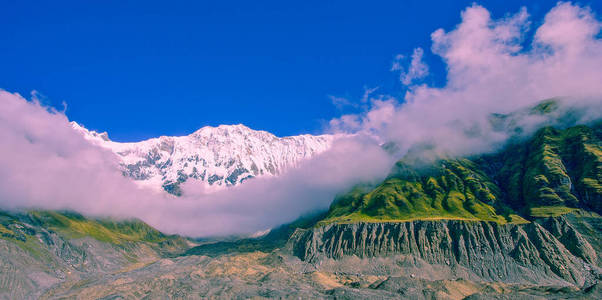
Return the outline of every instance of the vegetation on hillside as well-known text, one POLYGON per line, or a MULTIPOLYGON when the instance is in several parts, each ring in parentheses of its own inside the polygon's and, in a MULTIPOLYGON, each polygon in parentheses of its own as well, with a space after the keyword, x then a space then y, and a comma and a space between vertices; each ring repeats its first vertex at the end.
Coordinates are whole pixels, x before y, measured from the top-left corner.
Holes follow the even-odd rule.
POLYGON ((122 244, 128 242, 147 242, 156 243, 165 241, 171 238, 139 220, 132 219, 128 220, 100 219, 87 218, 77 213, 72 212, 42 211, 38 210, 25 213, 11 214, 7 212, 0 213, 0 234, 5 238, 20 239, 26 241, 25 235, 19 233, 33 225, 58 233, 68 238, 73 239, 80 238, 88 236, 100 241, 115 244, 122 244))
MULTIPOLYGON (((601 125, 597 124, 592 126, 576 126, 565 129, 549 127, 541 128, 530 140, 512 143, 497 154, 470 158, 440 159, 426 166, 412 164, 405 159, 398 162, 389 178, 374 188, 358 187, 346 194, 338 197, 331 206, 326 218, 318 223, 373 221, 404 221, 420 219, 454 219, 522 223, 528 219, 560 215, 579 209, 592 210, 602 214, 602 160, 601 125)), ((554 101, 547 101, 533 109, 544 114, 555 109, 554 101)))
POLYGON ((505 200, 509 205, 525 214, 530 214, 535 218, 538 214, 531 214, 532 211, 545 210, 550 211, 556 209, 559 214, 567 208, 582 208, 600 213, 602 209, 601 197, 602 193, 602 157, 601 126, 598 124, 593 126, 576 126, 562 130, 550 127, 543 128, 536 133, 532 139, 525 143, 517 143, 510 146, 504 151, 483 161, 489 163, 496 161, 503 166, 493 176, 505 193, 505 200))
POLYGON ((396 169, 389 178, 371 191, 365 192, 358 188, 348 194, 339 197, 331 206, 328 217, 320 223, 390 220, 389 221, 424 219, 442 219, 485 220, 503 223, 525 221, 517 215, 513 215, 511 210, 502 206, 500 200, 501 191, 484 172, 473 162, 467 159, 438 160, 430 167, 415 168, 401 161, 396 164, 396 169))

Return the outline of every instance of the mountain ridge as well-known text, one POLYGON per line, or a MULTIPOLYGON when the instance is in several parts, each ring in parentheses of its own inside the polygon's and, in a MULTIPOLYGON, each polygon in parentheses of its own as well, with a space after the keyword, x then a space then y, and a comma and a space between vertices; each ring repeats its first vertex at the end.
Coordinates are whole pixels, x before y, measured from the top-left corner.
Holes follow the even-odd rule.
POLYGON ((602 174, 602 123, 596 123, 590 126, 579 125, 561 129, 545 127, 537 131, 532 137, 523 142, 511 143, 496 154, 488 154, 466 158, 436 159, 431 164, 416 166, 402 159, 396 165, 386 180, 375 187, 359 188, 338 197, 331 206, 328 215, 320 224, 335 222, 410 220, 424 218, 481 220, 501 222, 520 223, 533 217, 566 213, 581 207, 602 214, 600 203, 602 174))
POLYGON ((544 128, 531 138, 492 154, 473 157, 436 160, 432 165, 422 165, 418 168, 407 162, 400 161, 386 180, 377 186, 359 188, 336 199, 329 211, 284 225, 256 238, 190 241, 181 237, 166 235, 139 221, 90 218, 76 213, 35 211, 23 213, 0 212, 0 264, 6 272, 0 272, 0 298, 156 298, 183 297, 352 298, 416 299, 513 298, 600 298, 602 274, 602 218, 597 212, 597 194, 592 194, 593 181, 599 182, 600 161, 596 151, 576 151, 600 146, 597 127, 577 126, 564 129, 544 128), (355 212, 361 213, 358 218, 346 219, 355 212), (511 201, 514 194, 523 196, 511 201), (587 185, 579 185, 585 177, 587 185), (517 186, 506 182, 522 182, 517 186))
POLYGON ((92 143, 112 151, 118 156, 124 175, 133 179, 138 183, 155 188, 161 188, 170 193, 178 196, 182 194, 181 184, 191 179, 202 182, 208 190, 237 185, 252 177, 277 175, 289 168, 296 166, 302 161, 328 149, 337 136, 333 135, 321 135, 315 136, 307 134, 295 136, 278 137, 266 131, 255 131, 241 124, 235 125, 205 126, 188 135, 182 136, 163 136, 138 142, 126 143, 114 142, 110 140, 106 132, 100 133, 89 130, 72 121, 71 126, 92 143))

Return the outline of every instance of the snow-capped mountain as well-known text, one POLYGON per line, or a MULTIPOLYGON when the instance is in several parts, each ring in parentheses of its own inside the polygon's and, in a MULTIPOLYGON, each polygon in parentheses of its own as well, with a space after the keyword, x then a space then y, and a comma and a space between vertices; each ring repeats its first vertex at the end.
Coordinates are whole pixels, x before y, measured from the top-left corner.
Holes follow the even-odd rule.
POLYGON ((181 195, 180 184, 189 180, 196 180, 204 182, 209 186, 216 187, 234 186, 250 178, 261 176, 274 176, 288 168, 296 166, 299 162, 329 148, 334 138, 332 135, 304 135, 285 137, 278 137, 268 132, 253 130, 243 125, 221 125, 217 127, 204 127, 189 135, 173 137, 165 136, 132 143, 123 143, 111 141, 106 132, 102 133, 89 130, 72 121, 73 128, 82 133, 87 140, 111 150, 120 158, 123 174, 134 179, 141 184, 163 189, 175 195, 181 195))

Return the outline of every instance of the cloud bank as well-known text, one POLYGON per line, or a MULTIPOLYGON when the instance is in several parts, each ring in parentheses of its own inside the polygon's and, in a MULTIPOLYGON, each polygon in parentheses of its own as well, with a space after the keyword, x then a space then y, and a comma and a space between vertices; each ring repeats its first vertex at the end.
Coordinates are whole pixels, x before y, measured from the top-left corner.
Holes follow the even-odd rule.
POLYGON ((34 99, 29 101, 17 94, 0 91, 0 135, 4 143, 0 150, 0 206, 6 209, 33 208, 56 209, 68 209, 95 216, 137 217, 165 232, 197 236, 224 235, 238 233, 250 233, 271 228, 293 220, 304 214, 326 209, 336 194, 352 187, 355 183, 377 179, 389 169, 392 163, 391 158, 371 139, 360 135, 336 140, 331 149, 277 177, 256 178, 236 187, 208 193, 203 189, 203 185, 190 181, 183 185, 185 196, 175 197, 166 193, 140 187, 122 175, 114 153, 89 143, 82 135, 73 130, 66 116, 60 112, 49 110, 34 99))
MULTIPOLYGON (((507 140, 510 133, 493 129, 489 118, 492 113, 510 113, 522 107, 529 107, 543 99, 560 96, 567 106, 584 108, 580 123, 599 118, 602 113, 602 44, 599 35, 602 24, 589 9, 567 3, 560 3, 546 15, 542 25, 531 31, 528 12, 524 9, 506 18, 493 20, 485 8, 474 5, 462 11, 462 22, 448 33, 441 28, 432 34, 432 53, 441 57, 448 67, 447 83, 442 88, 416 83, 428 75, 428 67, 423 60, 425 51, 418 47, 412 54, 408 66, 403 66, 403 59, 395 62, 392 69, 400 72, 400 81, 409 87, 404 99, 375 94, 375 89, 367 90, 358 107, 370 106, 362 113, 346 115, 331 121, 329 130, 336 132, 351 132, 355 135, 337 140, 331 149, 278 177, 257 178, 237 187, 207 194, 201 186, 189 181, 183 185, 185 196, 176 198, 168 194, 140 188, 121 174, 115 154, 89 143, 70 126, 66 115, 43 106, 36 99, 28 100, 19 95, 0 90, 0 206, 5 209, 32 208, 55 209, 71 209, 90 215, 126 217, 137 217, 166 232, 197 236, 250 233, 291 221, 305 213, 327 208, 335 195, 360 182, 377 181, 385 176, 394 160, 416 145, 430 143, 443 152, 453 155, 470 154, 493 150, 507 140), (378 144, 391 141, 398 146, 398 157, 390 157, 378 144), (527 46, 524 40, 533 40, 527 46)), ((519 119, 522 124, 533 129, 548 121, 540 115, 519 119)), ((342 98, 332 100, 337 105, 352 105, 342 98)))
MULTIPOLYGON (((334 132, 363 132, 377 136, 384 142, 393 141, 400 147, 400 156, 414 146, 427 143, 436 146, 439 151, 452 155, 463 155, 495 150, 507 140, 510 133, 493 129, 490 118, 493 113, 510 113, 525 107, 532 107, 542 100, 554 97, 561 97, 563 106, 582 108, 586 115, 581 116, 581 122, 602 117, 602 41, 599 36, 601 23, 589 9, 568 3, 560 3, 545 15, 544 23, 534 30, 530 30, 529 15, 525 9, 502 19, 494 20, 483 6, 476 5, 466 8, 462 13, 462 22, 450 32, 440 29, 432 33, 432 52, 445 62, 448 72, 446 86, 436 87, 413 83, 427 72, 422 61, 423 53, 416 48, 408 67, 404 68, 396 58, 392 70, 401 70, 401 81, 409 87, 403 100, 381 95, 372 99, 372 107, 363 113, 354 115, 346 115, 330 121, 334 132), (530 43, 525 45, 529 32, 534 32, 530 43)), ((527 129, 534 129, 545 124, 547 120, 539 115, 518 120, 527 129)))

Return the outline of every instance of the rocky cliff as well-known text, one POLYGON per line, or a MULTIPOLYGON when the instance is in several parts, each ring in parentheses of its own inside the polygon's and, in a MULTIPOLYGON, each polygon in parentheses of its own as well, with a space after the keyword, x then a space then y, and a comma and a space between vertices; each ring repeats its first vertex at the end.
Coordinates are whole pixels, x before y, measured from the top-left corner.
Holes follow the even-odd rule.
POLYGON ((417 270, 442 279, 467 278, 475 282, 499 282, 507 284, 519 284, 572 286, 581 289, 594 286, 601 280, 602 222, 600 206, 602 171, 602 127, 599 122, 588 126, 583 125, 564 128, 544 127, 529 138, 518 138, 496 153, 460 158, 450 158, 443 155, 433 159, 418 160, 409 154, 397 163, 388 177, 382 183, 372 186, 359 186, 350 192, 337 197, 323 219, 307 229, 296 229, 286 246, 294 255, 317 266, 332 260, 339 261, 355 257, 361 261, 388 260, 381 268, 390 268, 392 264, 402 264, 404 270, 417 270))
POLYGON ((277 241, 289 234, 288 228, 261 238, 239 241, 228 247, 221 243, 206 244, 205 251, 188 251, 186 255, 180 256, 188 247, 181 238, 162 234, 138 221, 116 221, 87 218, 77 214, 61 212, 33 212, 18 214, 1 212, 0 220, 0 299, 40 299, 239 298, 296 298, 347 299, 351 298, 404 299, 525 299, 601 298, 599 259, 602 219, 598 215, 578 212, 559 217, 541 219, 523 225, 478 221, 427 221, 339 224, 296 230, 286 246, 277 241))
MULTIPOLYGON (((329 258, 340 259, 346 256, 355 256, 362 258, 403 255, 418 259, 432 265, 439 265, 456 271, 460 269, 467 270, 470 275, 485 281, 498 281, 508 283, 557 284, 561 283, 581 286, 593 284, 601 275, 599 267, 598 254, 590 242, 594 242, 599 249, 599 232, 589 237, 589 241, 564 217, 554 217, 526 224, 500 224, 496 222, 449 220, 367 223, 331 224, 310 229, 298 229, 291 237, 288 246, 292 253, 303 260, 316 263, 329 258)), ((583 216, 578 218, 584 223, 600 221, 598 220, 592 221, 583 216)))

